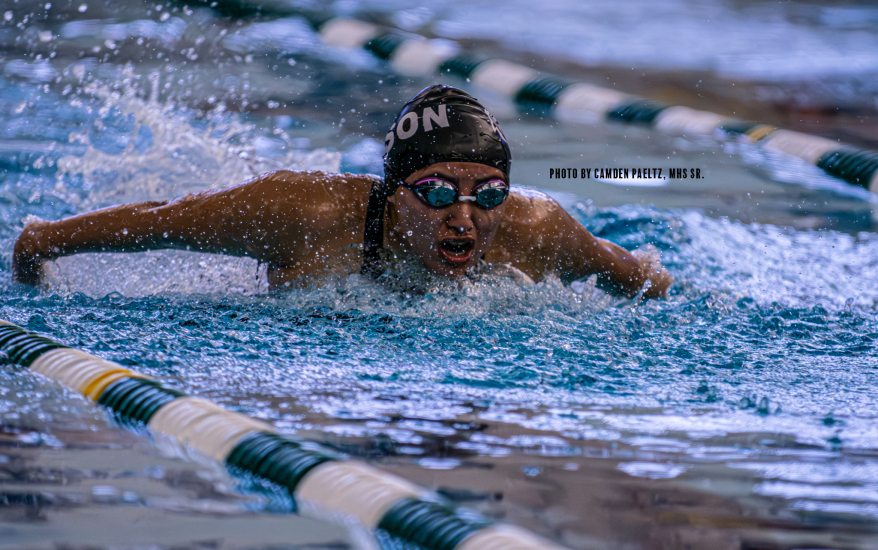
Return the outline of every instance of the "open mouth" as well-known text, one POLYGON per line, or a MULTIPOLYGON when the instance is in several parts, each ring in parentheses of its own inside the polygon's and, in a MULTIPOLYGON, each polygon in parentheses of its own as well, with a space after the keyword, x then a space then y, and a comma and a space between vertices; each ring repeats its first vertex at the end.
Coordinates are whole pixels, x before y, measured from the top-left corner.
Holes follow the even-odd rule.
POLYGON ((440 242, 439 246, 439 250, 446 262, 452 265, 457 266, 461 265, 469 261, 474 251, 475 243, 473 239, 447 239, 440 242))

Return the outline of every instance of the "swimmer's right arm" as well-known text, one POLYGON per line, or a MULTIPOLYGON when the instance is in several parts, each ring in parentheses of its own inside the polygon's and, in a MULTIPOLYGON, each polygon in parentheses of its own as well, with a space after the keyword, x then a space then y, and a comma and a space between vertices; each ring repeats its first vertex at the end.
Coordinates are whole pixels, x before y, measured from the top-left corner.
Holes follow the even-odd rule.
POLYGON ((39 285, 42 262, 77 253, 101 251, 137 251, 151 248, 155 239, 150 239, 139 223, 143 212, 167 204, 166 202, 146 202, 108 208, 56 221, 40 221, 27 224, 14 246, 12 271, 13 279, 26 284, 39 285))
POLYGON ((171 202, 163 201, 144 202, 111 207, 52 222, 43 221, 27 224, 15 245, 13 256, 13 280, 32 285, 40 284, 41 263, 63 256, 86 252, 133 252, 164 248, 185 249, 241 256, 250 256, 267 263, 281 265, 290 261, 285 252, 300 236, 303 202, 291 189, 299 178, 314 177, 312 173, 281 172, 267 174, 237 186, 190 195, 171 202))

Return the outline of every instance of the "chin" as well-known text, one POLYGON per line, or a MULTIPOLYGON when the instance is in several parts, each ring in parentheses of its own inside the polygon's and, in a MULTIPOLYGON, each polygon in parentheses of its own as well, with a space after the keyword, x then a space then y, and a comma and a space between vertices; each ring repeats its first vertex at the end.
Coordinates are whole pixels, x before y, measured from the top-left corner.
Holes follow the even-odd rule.
POLYGON ((431 272, 439 276, 453 278, 459 277, 464 275, 467 267, 466 265, 462 266, 454 266, 448 265, 440 260, 436 261, 424 262, 425 267, 431 272))
POLYGON ((442 274, 448 277, 453 278, 461 277, 465 275, 468 264, 463 266, 454 267, 452 266, 443 266, 443 270, 442 274))
POLYGON ((441 258, 433 261, 429 267, 438 274, 452 278, 464 276, 468 268, 472 267, 478 262, 478 258, 474 256, 467 261, 456 265, 450 263, 441 258))

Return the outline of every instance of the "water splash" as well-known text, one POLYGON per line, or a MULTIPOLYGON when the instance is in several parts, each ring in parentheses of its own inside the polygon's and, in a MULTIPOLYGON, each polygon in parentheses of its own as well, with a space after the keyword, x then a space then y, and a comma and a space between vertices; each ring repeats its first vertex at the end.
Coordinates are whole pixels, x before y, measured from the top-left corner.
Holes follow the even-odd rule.
POLYGON ((96 82, 85 87, 84 93, 94 98, 91 108, 98 110, 88 129, 71 134, 69 141, 86 146, 84 155, 64 155, 58 160, 59 186, 63 187, 71 180, 81 181, 81 187, 89 191, 85 198, 71 192, 68 199, 82 211, 112 204, 152 200, 169 200, 186 194, 212 188, 220 188, 247 180, 266 172, 281 169, 315 169, 338 171, 341 154, 324 150, 300 151, 283 132, 273 138, 283 142, 273 158, 259 155, 256 148, 259 131, 255 125, 243 122, 242 117, 226 113, 222 104, 204 116, 191 112, 171 101, 159 102, 160 79, 157 74, 150 75, 151 93, 148 101, 140 97, 135 76, 128 70, 120 80, 111 85, 96 82))
POLYGON ((837 311, 852 305, 874 311, 878 306, 878 289, 871 283, 878 275, 878 239, 873 233, 861 233, 857 236, 831 231, 799 231, 773 226, 756 224, 746 225, 725 219, 714 220, 693 212, 680 215, 692 244, 685 250, 686 262, 681 255, 676 267, 683 272, 684 285, 688 279, 701 288, 719 291, 735 300, 748 297, 763 305, 777 303, 787 307, 825 307, 837 311), (712 271, 718 276, 707 275, 712 271))
MULTIPOLYGON (((77 211, 82 212, 113 204, 153 200, 170 200, 184 195, 242 182, 269 171, 281 169, 338 171, 342 154, 321 149, 308 151, 295 148, 295 142, 282 132, 266 139, 256 125, 244 122, 241 116, 228 113, 220 106, 205 115, 190 112, 171 101, 158 101, 160 78, 155 74, 150 77, 151 98, 145 99, 139 94, 136 75, 126 70, 123 78, 111 84, 91 83, 72 103, 95 114, 86 129, 71 133, 69 141, 80 146, 76 154, 65 154, 57 160, 57 182, 52 192, 77 211), (264 147, 265 141, 271 141, 272 148, 264 147), (269 149, 270 156, 258 154, 269 149)), ((62 259, 46 265, 45 280, 51 292, 70 293, 80 292, 97 298, 113 291, 128 296, 142 296, 172 292, 185 294, 222 292, 263 293, 267 291, 266 268, 254 260, 180 251, 160 251, 134 255, 116 254, 86 254, 62 259)))

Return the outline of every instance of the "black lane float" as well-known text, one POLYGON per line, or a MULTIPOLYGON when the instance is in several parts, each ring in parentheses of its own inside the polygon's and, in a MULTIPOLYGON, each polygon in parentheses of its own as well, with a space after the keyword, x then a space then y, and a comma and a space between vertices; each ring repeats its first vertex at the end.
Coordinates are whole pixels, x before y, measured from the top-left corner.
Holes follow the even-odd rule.
POLYGON ((120 365, 69 347, 4 321, 0 321, 0 352, 5 353, 5 363, 19 364, 79 392, 108 410, 118 422, 131 426, 143 426, 156 433, 171 437, 202 454, 226 464, 233 473, 246 472, 266 479, 288 490, 292 496, 299 512, 320 515, 330 514, 355 519, 370 530, 379 529, 429 550, 564 550, 557 545, 515 526, 495 523, 474 512, 455 508, 439 496, 404 479, 358 461, 349 460, 317 444, 278 433, 271 425, 225 409, 211 402, 165 386, 159 381, 120 365))

